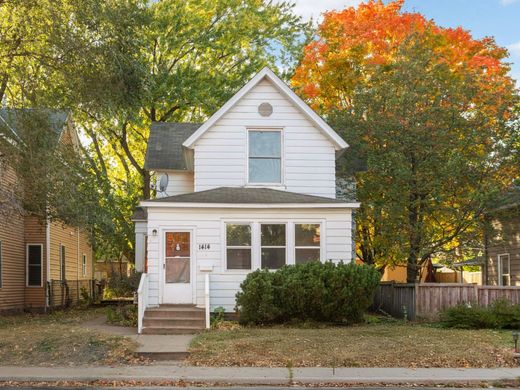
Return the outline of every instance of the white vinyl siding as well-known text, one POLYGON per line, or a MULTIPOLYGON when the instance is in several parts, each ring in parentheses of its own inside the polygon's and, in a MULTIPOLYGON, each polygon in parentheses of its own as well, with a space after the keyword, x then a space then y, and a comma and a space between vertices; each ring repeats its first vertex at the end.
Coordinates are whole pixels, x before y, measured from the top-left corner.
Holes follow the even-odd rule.
POLYGON ((276 89, 266 78, 260 82, 248 93, 196 142, 194 149, 194 190, 199 191, 226 186, 235 187, 248 185, 248 164, 247 135, 248 129, 282 129, 283 134, 282 165, 283 185, 272 184, 270 187, 294 192, 335 198, 335 149, 332 143, 298 108, 276 89), (273 107, 273 115, 263 118, 258 112, 258 106, 264 102, 269 102, 273 107))
POLYGON ((158 198, 183 194, 190 193, 194 191, 194 185, 193 172, 163 171, 160 172, 156 172, 156 187, 157 191, 156 196, 158 198), (166 191, 162 192, 159 191, 159 184, 161 177, 165 172, 168 176, 168 183, 166 191))
POLYGON ((186 228, 193 229, 196 251, 194 255, 196 272, 196 303, 202 307, 204 303, 204 276, 200 271, 200 267, 213 267, 210 276, 211 285, 210 294, 212 310, 221 305, 229 312, 234 311, 235 297, 241 283, 250 270, 226 270, 225 223, 235 223, 252 224, 252 271, 261 267, 260 250, 254 250, 260 247, 260 224, 269 223, 287 223, 287 264, 294 264, 294 226, 298 223, 320 223, 321 229, 320 234, 323 260, 341 261, 350 262, 352 257, 351 236, 351 210, 345 209, 226 209, 198 209, 148 208, 148 262, 150 305, 159 305, 160 283, 160 248, 163 231, 186 228), (199 245, 206 245, 206 249, 199 249, 199 245), (158 231, 154 236, 153 230, 158 231))

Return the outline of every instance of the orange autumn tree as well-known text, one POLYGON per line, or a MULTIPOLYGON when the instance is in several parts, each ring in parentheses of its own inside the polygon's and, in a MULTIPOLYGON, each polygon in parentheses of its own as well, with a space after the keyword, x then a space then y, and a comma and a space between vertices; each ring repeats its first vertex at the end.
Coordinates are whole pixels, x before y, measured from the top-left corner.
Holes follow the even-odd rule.
POLYGON ((356 158, 362 160, 362 168, 355 173, 358 185, 358 197, 362 204, 357 216, 357 255, 366 263, 384 265, 406 262, 408 282, 415 281, 422 266, 431 256, 451 254, 468 255, 465 249, 481 246, 481 217, 494 195, 509 184, 516 173, 512 157, 515 136, 513 108, 517 98, 513 80, 508 76, 507 51, 497 46, 492 38, 477 40, 462 28, 450 29, 440 27, 420 14, 403 12, 403 0, 385 4, 381 1, 370 1, 357 7, 326 13, 315 40, 306 46, 303 58, 292 79, 293 85, 308 102, 338 128, 351 146, 339 169, 338 175, 348 175, 356 158))

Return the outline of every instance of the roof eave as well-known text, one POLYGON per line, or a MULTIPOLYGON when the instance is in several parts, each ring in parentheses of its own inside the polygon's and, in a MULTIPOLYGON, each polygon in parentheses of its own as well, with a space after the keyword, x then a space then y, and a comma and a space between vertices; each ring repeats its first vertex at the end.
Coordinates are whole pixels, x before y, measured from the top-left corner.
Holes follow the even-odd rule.
POLYGON ((360 202, 317 203, 239 203, 235 204, 231 203, 210 203, 188 202, 173 202, 141 201, 139 206, 150 208, 236 208, 243 209, 286 208, 294 209, 301 208, 330 208, 339 209, 343 208, 345 209, 360 208, 360 202))

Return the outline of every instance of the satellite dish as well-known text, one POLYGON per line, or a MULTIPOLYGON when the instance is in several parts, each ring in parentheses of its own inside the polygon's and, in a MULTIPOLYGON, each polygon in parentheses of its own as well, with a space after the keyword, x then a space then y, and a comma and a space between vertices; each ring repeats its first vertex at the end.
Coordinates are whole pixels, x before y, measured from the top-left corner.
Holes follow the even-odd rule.
POLYGON ((159 183, 159 192, 165 192, 167 188, 169 180, 168 174, 166 173, 164 173, 161 177, 159 183))

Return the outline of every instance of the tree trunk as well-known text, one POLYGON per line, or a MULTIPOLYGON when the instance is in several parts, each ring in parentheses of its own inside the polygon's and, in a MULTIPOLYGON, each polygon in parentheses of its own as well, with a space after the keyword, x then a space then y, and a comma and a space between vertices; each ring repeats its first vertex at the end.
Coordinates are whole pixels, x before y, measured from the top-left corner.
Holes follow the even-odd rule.
POLYGON ((150 172, 146 170, 143 170, 142 174, 143 180, 143 199, 150 199, 151 191, 150 192, 150 187, 151 179, 150 172))

